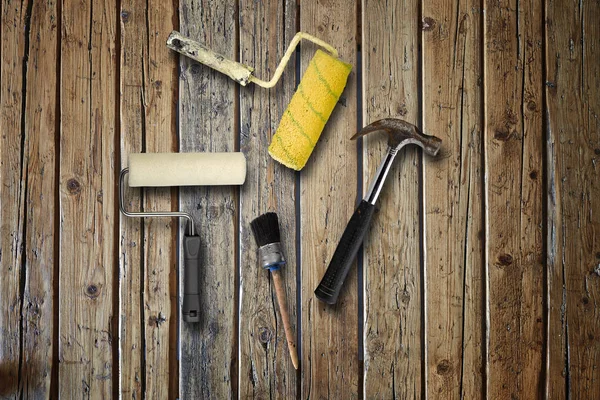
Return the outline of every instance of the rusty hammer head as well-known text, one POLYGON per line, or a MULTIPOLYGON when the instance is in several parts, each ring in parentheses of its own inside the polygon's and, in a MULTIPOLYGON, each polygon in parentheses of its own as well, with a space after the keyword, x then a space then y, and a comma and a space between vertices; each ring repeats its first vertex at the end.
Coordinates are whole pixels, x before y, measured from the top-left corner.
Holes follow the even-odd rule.
POLYGON ((442 140, 436 137, 424 134, 415 125, 399 119, 389 118, 385 118, 374 122, 366 126, 352 137, 353 140, 372 132, 379 131, 385 131, 388 135, 388 145, 397 151, 407 144, 415 144, 423 148, 426 153, 432 156, 437 154, 441 146, 442 140))

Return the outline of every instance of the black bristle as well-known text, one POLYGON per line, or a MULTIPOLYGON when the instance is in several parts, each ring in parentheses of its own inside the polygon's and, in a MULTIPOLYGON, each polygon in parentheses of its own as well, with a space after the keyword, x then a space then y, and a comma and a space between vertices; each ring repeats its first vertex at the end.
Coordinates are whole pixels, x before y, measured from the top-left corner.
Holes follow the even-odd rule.
POLYGON ((258 217, 251 222, 251 227, 258 247, 273 243, 280 242, 280 233, 277 214, 273 212, 268 212, 258 217))

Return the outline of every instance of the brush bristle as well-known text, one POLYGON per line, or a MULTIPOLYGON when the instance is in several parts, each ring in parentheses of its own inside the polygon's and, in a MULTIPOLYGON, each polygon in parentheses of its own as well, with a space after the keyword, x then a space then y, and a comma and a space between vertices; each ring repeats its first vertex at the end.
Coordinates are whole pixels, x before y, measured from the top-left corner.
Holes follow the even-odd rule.
POLYGON ((258 217, 251 222, 251 227, 258 247, 273 243, 280 242, 280 234, 277 214, 273 212, 268 212, 258 217))

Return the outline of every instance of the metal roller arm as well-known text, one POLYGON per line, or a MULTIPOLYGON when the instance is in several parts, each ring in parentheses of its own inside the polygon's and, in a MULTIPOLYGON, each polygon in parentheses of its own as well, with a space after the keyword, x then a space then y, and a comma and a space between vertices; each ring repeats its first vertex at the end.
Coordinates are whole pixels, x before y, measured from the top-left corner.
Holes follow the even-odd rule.
POLYGON ((129 168, 125 168, 121 170, 119 184, 119 207, 122 214, 128 217, 171 217, 186 218, 189 222, 188 227, 190 236, 195 236, 195 227, 192 215, 186 212, 139 212, 129 211, 125 209, 125 183, 124 185, 125 177, 129 173, 129 168))

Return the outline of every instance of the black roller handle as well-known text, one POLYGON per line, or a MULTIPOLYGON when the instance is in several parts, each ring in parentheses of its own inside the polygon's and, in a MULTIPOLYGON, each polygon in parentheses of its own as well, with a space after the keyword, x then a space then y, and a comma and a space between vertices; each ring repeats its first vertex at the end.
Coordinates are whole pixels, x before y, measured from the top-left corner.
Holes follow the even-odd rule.
POLYGON ((183 295, 183 308, 182 312, 184 321, 192 323, 199 322, 200 318, 199 314, 200 308, 199 285, 200 247, 200 236, 191 236, 185 235, 183 239, 184 264, 183 295))
POLYGON ((336 303, 341 289, 366 234, 369 228, 373 215, 375 209, 374 205, 364 200, 362 200, 350 220, 343 234, 326 271, 320 283, 316 289, 315 294, 318 299, 328 304, 332 305, 336 303))

